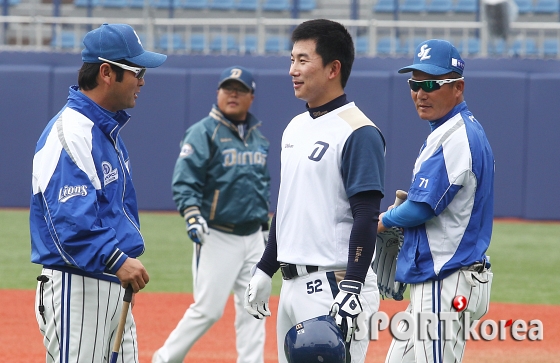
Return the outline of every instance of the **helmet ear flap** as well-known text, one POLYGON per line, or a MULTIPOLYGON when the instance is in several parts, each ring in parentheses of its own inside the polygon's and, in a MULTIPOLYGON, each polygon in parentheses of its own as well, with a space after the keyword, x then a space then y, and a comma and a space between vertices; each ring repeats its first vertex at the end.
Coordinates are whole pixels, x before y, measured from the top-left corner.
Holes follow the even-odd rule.
POLYGON ((306 363, 311 362, 334 363, 346 363, 347 351, 342 332, 336 324, 334 318, 329 315, 323 315, 298 323, 291 328, 286 335, 284 342, 284 352, 289 363, 306 363))

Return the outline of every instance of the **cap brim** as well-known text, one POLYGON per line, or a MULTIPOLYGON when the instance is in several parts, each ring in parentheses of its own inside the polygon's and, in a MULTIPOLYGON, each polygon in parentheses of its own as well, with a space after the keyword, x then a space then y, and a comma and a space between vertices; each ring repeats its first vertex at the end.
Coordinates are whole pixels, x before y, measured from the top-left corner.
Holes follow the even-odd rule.
POLYGON ((228 81, 235 81, 240 83, 244 86, 251 91, 254 89, 248 85, 243 81, 239 78, 227 78, 223 80, 218 84, 218 88, 219 88, 223 85, 222 84, 228 81))
POLYGON ((411 72, 415 70, 416 70, 432 75, 442 75, 447 74, 453 72, 453 70, 451 70, 434 65, 430 64, 416 64, 405 67, 404 67, 398 70, 398 73, 404 73, 411 72))
POLYGON ((159 67, 167 59, 167 55, 162 54, 148 51, 147 51, 135 57, 125 58, 126 60, 135 64, 141 67, 152 68, 159 67))

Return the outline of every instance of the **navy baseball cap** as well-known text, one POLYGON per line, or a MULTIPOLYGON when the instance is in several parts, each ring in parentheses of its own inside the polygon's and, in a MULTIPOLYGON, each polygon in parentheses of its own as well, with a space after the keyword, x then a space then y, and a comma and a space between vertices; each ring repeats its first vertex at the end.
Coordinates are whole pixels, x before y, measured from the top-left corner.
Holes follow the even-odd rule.
POLYGON ((462 76, 465 64, 456 48, 448 41, 437 39, 430 39, 419 44, 416 49, 413 64, 409 66, 399 69, 398 73, 405 73, 417 70, 432 75, 443 75, 454 71, 462 76))
POLYGON ((84 38, 83 43, 85 47, 82 51, 82 59, 84 63, 99 63, 103 62, 97 58, 100 57, 110 60, 115 61, 123 59, 133 63, 141 67, 152 68, 158 67, 166 60, 167 56, 163 54, 147 51, 142 46, 140 39, 132 27, 126 24, 109 24, 105 23, 98 28, 87 33, 84 38))
POLYGON ((254 93, 256 86, 253 77, 252 73, 247 69, 243 67, 239 66, 232 66, 222 71, 218 85, 219 89, 225 81, 234 80, 240 82, 252 92, 254 93))

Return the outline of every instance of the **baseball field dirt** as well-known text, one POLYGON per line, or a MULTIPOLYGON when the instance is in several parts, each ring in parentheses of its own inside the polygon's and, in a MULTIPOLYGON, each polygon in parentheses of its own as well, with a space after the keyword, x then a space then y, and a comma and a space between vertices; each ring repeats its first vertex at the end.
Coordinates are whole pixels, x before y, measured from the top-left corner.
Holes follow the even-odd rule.
MULTIPOLYGON (((540 363, 560 362, 560 328, 557 322, 560 315, 560 306, 552 305, 526 305, 499 303, 492 303, 488 314, 482 320, 521 320, 528 323, 535 318, 543 322, 543 341, 514 340, 510 333, 511 326, 506 328, 506 339, 502 341, 497 339, 490 341, 468 341, 464 363, 540 363)), ((0 363, 33 363, 45 362, 45 353, 41 336, 38 330, 34 312, 34 290, 0 290, 0 363)), ((133 311, 137 324, 140 353, 140 363, 150 363, 152 354, 164 341, 193 300, 191 294, 149 293, 138 293, 133 311)), ((184 362, 191 363, 234 363, 236 359, 235 344, 233 298, 230 298, 223 316, 192 349, 184 362)), ((379 363, 383 362, 391 340, 390 334, 386 331, 381 331, 378 341, 370 342, 366 363, 379 363)), ((265 363, 272 363, 277 361, 275 322, 274 317, 267 319, 267 336, 265 350, 265 363)), ((406 307, 407 303, 391 301, 381 301, 381 310, 391 316, 406 307)), ((277 307, 278 297, 272 297, 270 304, 273 315, 277 307)))

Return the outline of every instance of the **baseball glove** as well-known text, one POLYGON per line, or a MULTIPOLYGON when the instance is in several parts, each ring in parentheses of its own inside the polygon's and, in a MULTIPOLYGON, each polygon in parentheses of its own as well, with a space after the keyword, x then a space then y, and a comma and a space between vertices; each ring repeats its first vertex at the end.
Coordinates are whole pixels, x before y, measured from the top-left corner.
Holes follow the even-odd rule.
POLYGON ((402 230, 396 227, 393 227, 383 232, 377 234, 376 241, 376 251, 375 258, 372 264, 372 269, 377 275, 377 281, 380 294, 385 297, 399 301, 403 299, 403 294, 406 289, 406 284, 395 281, 395 277, 397 261, 397 256, 404 241, 402 230))

